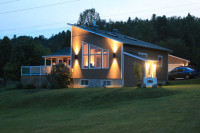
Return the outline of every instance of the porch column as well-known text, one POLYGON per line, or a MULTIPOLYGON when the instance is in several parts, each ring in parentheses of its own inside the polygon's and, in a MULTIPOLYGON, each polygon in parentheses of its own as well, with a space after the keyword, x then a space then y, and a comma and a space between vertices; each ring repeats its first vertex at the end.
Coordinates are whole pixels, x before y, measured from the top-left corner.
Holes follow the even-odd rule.
POLYGON ((52 65, 52 57, 51 59, 51 67, 52 65))
POLYGON ((44 64, 46 67, 46 58, 45 56, 44 64))
POLYGON ((59 63, 59 57, 56 59, 58 59, 57 62, 58 65, 59 63))

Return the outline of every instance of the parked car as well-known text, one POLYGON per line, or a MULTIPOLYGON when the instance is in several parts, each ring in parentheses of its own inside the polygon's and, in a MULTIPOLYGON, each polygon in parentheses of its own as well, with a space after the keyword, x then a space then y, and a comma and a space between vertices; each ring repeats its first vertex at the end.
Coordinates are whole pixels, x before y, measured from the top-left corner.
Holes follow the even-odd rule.
POLYGON ((198 73, 195 69, 192 69, 188 67, 178 67, 176 68, 171 71, 170 71, 168 75, 169 79, 182 78, 188 79, 191 78, 197 77, 198 73))

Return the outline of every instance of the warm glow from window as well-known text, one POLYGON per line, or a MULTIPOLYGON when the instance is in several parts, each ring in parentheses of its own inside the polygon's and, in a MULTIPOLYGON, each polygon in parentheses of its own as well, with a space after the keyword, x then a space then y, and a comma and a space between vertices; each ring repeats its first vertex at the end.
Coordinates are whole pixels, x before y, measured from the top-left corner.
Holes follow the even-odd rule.
POLYGON ((108 50, 103 49, 93 45, 89 44, 85 42, 83 42, 82 47, 83 47, 82 62, 82 68, 89 68, 93 69, 98 68, 108 68, 109 66, 109 54, 108 50))

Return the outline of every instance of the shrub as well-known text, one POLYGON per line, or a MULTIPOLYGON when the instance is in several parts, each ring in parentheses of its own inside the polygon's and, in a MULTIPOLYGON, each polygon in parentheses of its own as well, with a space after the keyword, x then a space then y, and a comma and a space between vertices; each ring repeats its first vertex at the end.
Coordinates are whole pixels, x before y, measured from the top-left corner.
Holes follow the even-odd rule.
POLYGON ((143 75, 142 71, 142 67, 141 64, 140 64, 136 62, 134 62, 134 69, 133 67, 134 71, 134 74, 137 81, 137 86, 141 86, 138 88, 141 88, 143 75))
POLYGON ((46 84, 42 84, 42 88, 47 88, 47 85, 46 84))
POLYGON ((163 85, 163 83, 158 83, 157 86, 161 88, 163 85))
POLYGON ((54 89, 61 88, 68 88, 70 87, 71 75, 72 75, 71 70, 68 66, 67 68, 64 64, 59 64, 54 67, 53 68, 51 72, 47 77, 48 80, 50 84, 51 88, 56 88, 54 89))
POLYGON ((142 84, 141 83, 137 83, 137 87, 140 88, 141 88, 142 84))
POLYGON ((26 86, 25 84, 23 88, 26 89, 35 89, 36 88, 34 84, 27 84, 26 86))
POLYGON ((19 83, 17 84, 16 85, 16 89, 22 89, 23 87, 24 86, 20 83, 19 83))

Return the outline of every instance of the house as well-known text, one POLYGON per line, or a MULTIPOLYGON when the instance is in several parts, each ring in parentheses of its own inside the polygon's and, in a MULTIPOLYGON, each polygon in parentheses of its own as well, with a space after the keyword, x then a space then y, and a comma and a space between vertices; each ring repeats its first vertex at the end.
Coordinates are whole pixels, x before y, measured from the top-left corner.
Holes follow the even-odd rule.
POLYGON ((176 56, 169 54, 168 57, 168 72, 169 72, 175 68, 177 67, 184 66, 189 66, 187 65, 191 62, 190 61, 176 56))
POLYGON ((158 83, 156 81, 160 81, 164 82, 168 80, 168 55, 171 51, 168 49, 152 44, 143 41, 124 35, 118 33, 116 29, 111 32, 99 30, 95 24, 93 28, 91 28, 69 24, 71 27, 71 48, 67 50, 69 52, 59 52, 51 55, 43 56, 45 60, 44 66, 22 66, 22 82, 25 81, 25 83, 34 81, 41 85, 44 79, 45 75, 49 73, 49 69, 54 65, 62 62, 71 67, 73 71, 72 76, 72 88, 89 87, 125 87, 136 86, 137 82, 134 71, 134 61, 141 65, 142 69, 143 77, 143 81, 147 86, 151 86, 158 83), (39 75, 43 79, 36 80, 37 76, 35 75, 39 75), (46 61, 50 60, 50 64, 47 65, 46 61), (26 76, 25 68, 28 73, 26 76))

